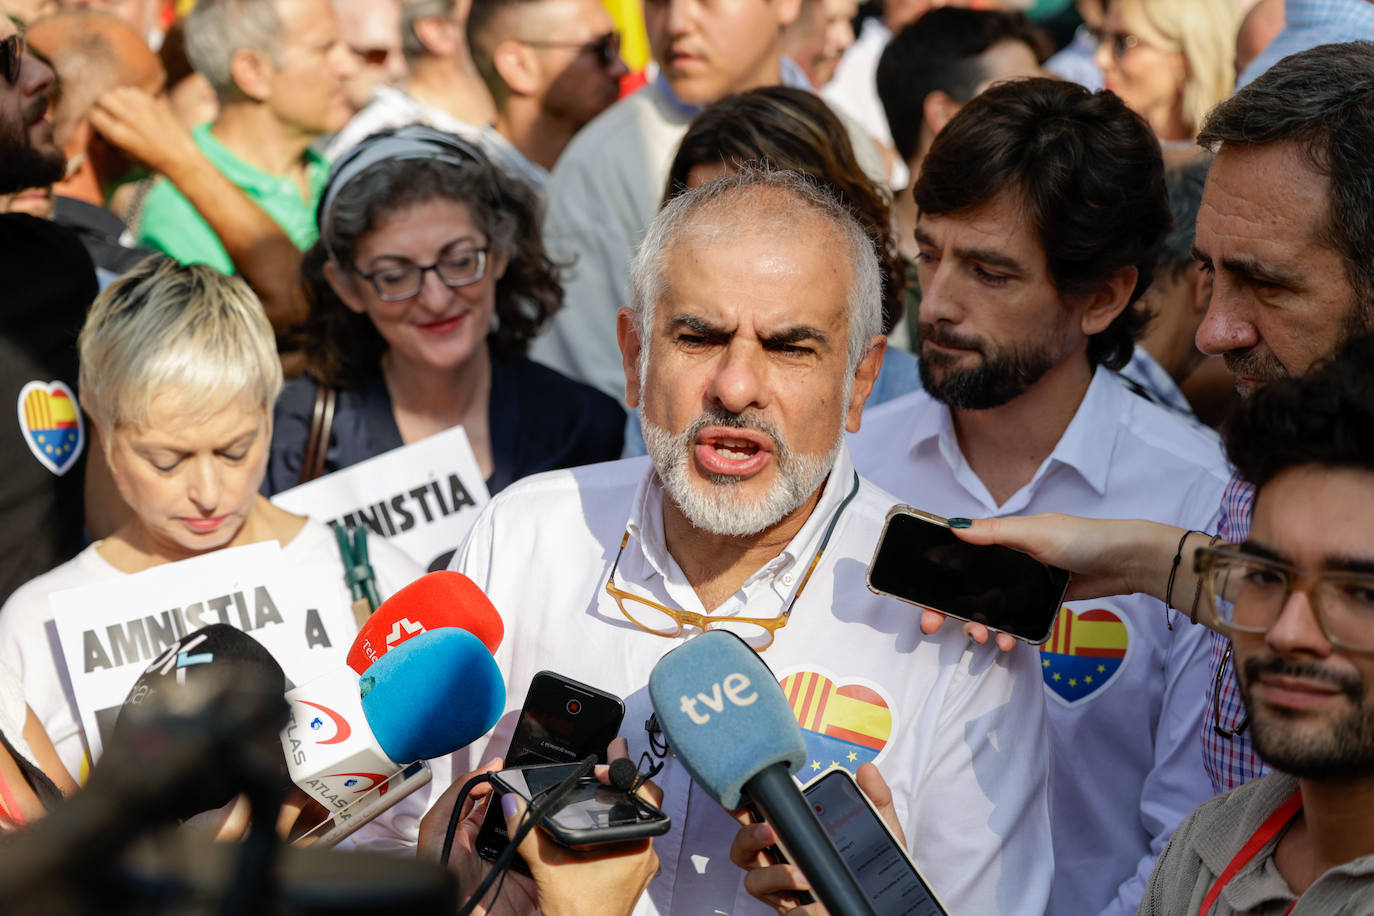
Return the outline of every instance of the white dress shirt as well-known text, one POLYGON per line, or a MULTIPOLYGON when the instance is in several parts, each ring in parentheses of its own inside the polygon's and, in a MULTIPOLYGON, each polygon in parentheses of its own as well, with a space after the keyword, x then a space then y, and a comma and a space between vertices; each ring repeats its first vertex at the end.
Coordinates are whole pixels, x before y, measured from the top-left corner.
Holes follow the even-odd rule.
MULTIPOLYGON (((1208 631, 1148 596, 1136 595, 1067 603, 1041 655, 1054 763, 1051 799, 1056 875, 1049 913, 1061 916, 1135 913, 1153 864, 1176 824, 1213 791, 1202 764, 1199 733, 1208 685, 1208 631)), ((1169 412, 1126 390, 1108 369, 1098 368, 1077 412, 1055 448, 1027 484, 999 507, 961 453, 949 409, 922 390, 865 413, 862 431, 850 440, 856 464, 865 476, 919 508, 948 517, 986 517, 1056 512, 1103 518, 1141 518, 1209 531, 1229 473, 1216 441, 1169 412)), ((1186 609, 1192 595, 1174 598, 1186 609)))
MULTIPOLYGON (((836 763, 855 769, 865 759, 875 759, 891 787, 916 862, 953 913, 1043 914, 1051 876, 1043 693, 1035 685, 1038 658, 1025 646, 1007 655, 970 642, 952 627, 933 637, 921 635, 915 608, 868 592, 863 577, 892 498, 865 481, 837 520, 831 539, 788 621, 762 656, 785 686, 805 684, 827 703, 810 705, 808 748, 815 756, 805 776, 836 763), (851 742, 820 734, 847 727, 851 742)), ((507 684, 507 710, 491 736, 446 760, 435 761, 434 798, 458 774, 506 750, 531 678, 545 668, 621 696, 628 707, 622 727, 633 761, 650 748, 644 726, 652 711, 646 685, 657 659, 699 630, 669 639, 639 630, 627 620, 603 588, 627 527, 630 535, 615 578, 620 588, 698 614, 706 610, 664 544, 663 493, 647 459, 641 458, 537 475, 506 489, 485 508, 452 564, 487 592, 506 622, 505 638, 496 655, 507 684)), ((674 828, 654 843, 662 867, 635 912, 691 914, 773 912, 748 896, 727 852, 739 825, 697 787, 670 756, 657 778, 674 828)), ((752 575, 713 615, 779 616, 799 586, 827 527, 856 480, 847 451, 841 455, 813 514, 782 552, 752 575)), ((393 828, 413 832, 415 818, 395 817, 393 828)))

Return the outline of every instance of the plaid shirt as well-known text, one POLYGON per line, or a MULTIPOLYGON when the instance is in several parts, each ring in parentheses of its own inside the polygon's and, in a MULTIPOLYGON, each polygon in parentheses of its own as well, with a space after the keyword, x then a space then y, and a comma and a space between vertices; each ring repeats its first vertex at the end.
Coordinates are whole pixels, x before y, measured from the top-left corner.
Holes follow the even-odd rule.
MULTIPOLYGON (((1230 738, 1217 733, 1213 728, 1212 716, 1204 720, 1202 736, 1205 768, 1217 793, 1230 791, 1256 776, 1264 775, 1269 769, 1255 753, 1248 731, 1230 738)), ((1234 475, 1223 494, 1218 533, 1228 543, 1239 543, 1248 537, 1255 494, 1254 487, 1234 475)), ((1237 727, 1246 715, 1233 670, 1228 660, 1228 671, 1221 680, 1218 720, 1223 728, 1232 729, 1237 727)), ((1217 686, 1217 672, 1229 643, 1226 637, 1214 633, 1212 637, 1211 658, 1212 677, 1208 700, 1210 709, 1217 686)))
POLYGON ((1285 26, 1265 50, 1248 65, 1237 81, 1237 88, 1244 87, 1286 56, 1325 44, 1374 39, 1374 7, 1366 0, 1285 0, 1285 26))

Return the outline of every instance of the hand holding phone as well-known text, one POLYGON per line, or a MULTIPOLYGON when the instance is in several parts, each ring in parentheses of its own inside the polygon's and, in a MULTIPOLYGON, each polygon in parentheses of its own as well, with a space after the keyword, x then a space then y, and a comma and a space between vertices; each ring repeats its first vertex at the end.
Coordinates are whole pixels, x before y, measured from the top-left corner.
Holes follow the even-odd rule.
MULTIPOLYGON (((617 696, 549 671, 540 671, 532 680, 505 759, 508 767, 573 762, 593 753, 604 763, 606 749, 618 733, 624 712, 624 704, 617 696)), ((492 805, 488 809, 476 842, 477 851, 485 859, 493 862, 509 842, 499 805, 492 805)), ((527 873, 524 860, 518 857, 511 865, 518 872, 527 873)))
MULTIPOLYGON (((593 846, 648 838, 666 833, 671 822, 666 814, 637 795, 607 785, 590 773, 573 783, 554 810, 549 811, 538 825, 560 844, 572 849, 585 849, 593 846)), ((529 804, 537 803, 578 768, 579 764, 554 764, 507 769, 492 775, 497 791, 514 794, 529 804)))
POLYGON ((960 540, 949 528, 947 519, 901 504, 891 509, 867 574, 869 590, 1010 634, 1032 644, 1043 644, 1050 636, 1068 586, 1069 572, 1039 561, 1024 552, 999 545, 976 545, 960 540))

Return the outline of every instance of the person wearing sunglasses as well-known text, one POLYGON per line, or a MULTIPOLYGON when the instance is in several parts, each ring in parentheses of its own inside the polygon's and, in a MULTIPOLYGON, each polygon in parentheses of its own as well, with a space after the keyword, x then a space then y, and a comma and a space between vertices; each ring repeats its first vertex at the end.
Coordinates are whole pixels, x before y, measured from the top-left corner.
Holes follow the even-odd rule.
POLYGON ((624 411, 609 398, 526 359, 524 349, 542 322, 562 304, 557 271, 543 250, 533 191, 495 167, 477 146, 427 127, 410 126, 369 138, 338 162, 323 195, 319 214, 321 241, 306 255, 304 270, 313 305, 302 331, 308 373, 288 384, 277 406, 272 451, 264 492, 271 493, 462 424, 491 493, 528 474, 619 457, 623 441, 624 411), (332 389, 338 401, 330 428, 318 433, 320 449, 309 448, 316 403, 332 389), (307 462, 307 453, 321 455, 319 463, 307 462))
POLYGON ((483 143, 499 163, 530 181, 542 194, 556 160, 576 133, 617 99, 621 79, 628 71, 620 55, 620 35, 601 0, 474 0, 468 19, 468 39, 474 63, 490 91, 497 110, 495 122, 482 130, 483 143))
POLYGON ((402 50, 401 33, 402 10, 400 0, 332 0, 339 22, 340 38, 360 60, 357 71, 348 81, 349 101, 354 110, 360 110, 370 103, 378 86, 397 87, 407 78, 409 69, 402 50))
MULTIPOLYGON (((76 406, 77 377, 76 334, 98 289, 93 263, 76 235, 64 227, 23 214, 4 214, 0 216, 0 266, 6 278, 5 303, 0 316, 0 402, 16 412, 0 428, 0 503, 13 523, 0 534, 0 601, 25 581, 79 553, 84 542, 87 453, 84 419, 76 406), (30 414, 24 409, 32 396, 35 407, 53 407, 54 411, 30 414)), ((10 19, 0 16, 0 194, 11 194, 27 188, 51 185, 64 174, 65 158, 53 138, 46 96, 55 79, 47 65, 25 52, 25 42, 10 19)))
POLYGON ((1257 487, 1249 536, 1240 544, 1221 544, 1198 551, 1194 564, 1203 584, 1198 616, 1229 637, 1254 748, 1273 771, 1200 806, 1180 825, 1154 869, 1141 914, 1363 913, 1374 910, 1374 337, 1352 340, 1338 357, 1301 379, 1276 382, 1254 396, 1227 425, 1224 445, 1240 476, 1257 487))
MULTIPOLYGON (((868 591, 863 578, 893 498, 857 476, 842 434, 857 427, 884 353, 879 263, 869 234, 829 190, 796 172, 746 169, 686 191, 665 204, 649 228, 633 265, 634 306, 618 313, 627 403, 641 407, 649 456, 548 474, 516 484, 485 507, 452 563, 487 592, 507 625, 497 657, 507 688, 507 714, 493 734, 435 767, 435 787, 505 751, 533 674, 546 668, 620 696, 627 704, 622 730, 631 758, 662 756, 658 784, 674 828, 657 842, 661 867, 636 913, 761 913, 728 854, 739 825, 699 791, 650 726, 649 674, 660 657, 706 630, 728 629, 758 651, 791 696, 808 741, 807 773, 876 760, 891 784, 901 820, 922 826, 912 854, 953 913, 1044 914, 1050 882, 1045 714, 1036 653, 1028 649, 1002 656, 954 631, 923 638, 916 609, 868 591)), ((706 683, 700 710, 721 708, 706 683)))
POLYGON ((1102 26, 1097 31, 1098 45, 1095 61, 1103 73, 1105 88, 1112 90, 1148 122, 1161 142, 1189 150, 1207 112, 1231 94, 1235 79, 1234 60, 1241 13, 1235 0, 1108 0, 1102 26))

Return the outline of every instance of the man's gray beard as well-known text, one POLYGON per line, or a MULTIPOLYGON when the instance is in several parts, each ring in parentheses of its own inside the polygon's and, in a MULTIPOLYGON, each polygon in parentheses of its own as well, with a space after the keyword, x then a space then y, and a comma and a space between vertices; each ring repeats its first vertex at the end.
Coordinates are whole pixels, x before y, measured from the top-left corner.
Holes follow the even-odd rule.
POLYGON ((832 448, 825 455, 793 454, 773 424, 761 418, 715 410, 699 415, 683 433, 675 435, 641 417, 641 424, 648 453, 667 495, 694 526, 712 534, 737 537, 752 536, 778 523, 804 503, 824 482, 843 447, 843 429, 839 433, 832 448), (743 499, 737 488, 745 479, 729 475, 707 474, 710 489, 704 492, 695 489, 689 469, 689 461, 699 432, 710 425, 752 429, 763 433, 773 440, 777 474, 773 483, 762 497, 752 500, 743 499))

